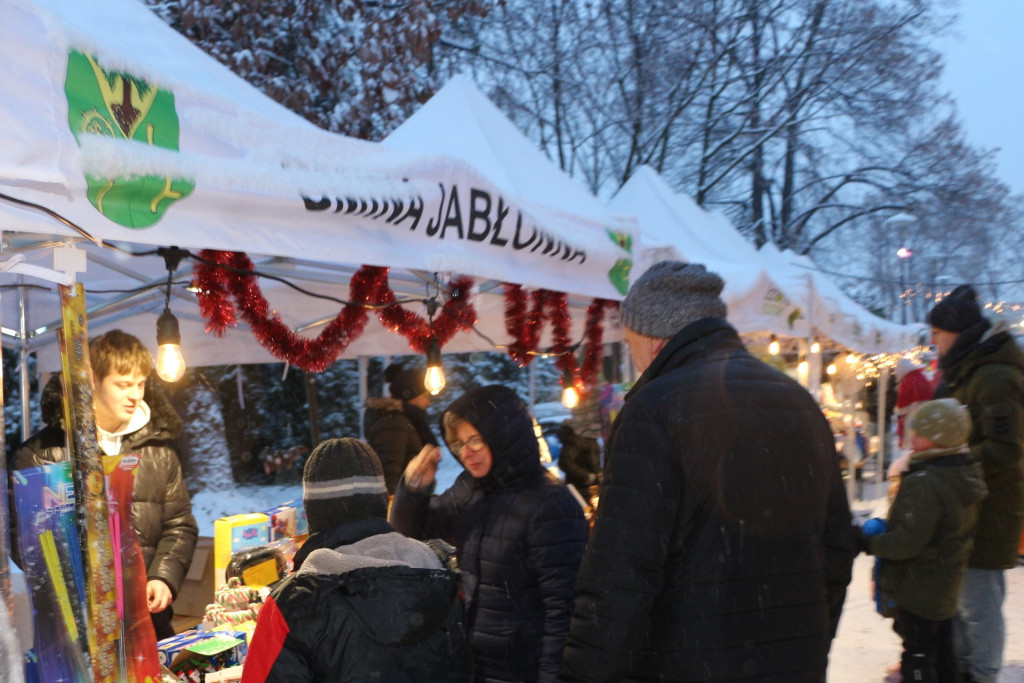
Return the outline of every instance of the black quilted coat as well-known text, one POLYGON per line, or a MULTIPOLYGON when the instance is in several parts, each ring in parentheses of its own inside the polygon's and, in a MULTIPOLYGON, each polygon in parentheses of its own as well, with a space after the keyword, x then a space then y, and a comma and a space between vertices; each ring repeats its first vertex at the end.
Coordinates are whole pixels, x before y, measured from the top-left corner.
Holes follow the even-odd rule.
MULTIPOLYGON (((191 510, 191 501, 182 476, 180 462, 173 445, 183 429, 181 419, 163 395, 147 388, 145 399, 151 411, 151 420, 137 432, 125 435, 121 449, 121 453, 137 453, 142 458, 135 475, 132 509, 134 521, 147 571, 147 580, 161 579, 176 597, 191 563, 198 533, 197 525, 191 510)), ((45 388, 41 403, 43 421, 48 425, 21 445, 14 456, 13 469, 20 469, 56 462, 63 459, 65 446, 59 376, 55 375, 45 388)))
POLYGON ((438 496, 409 491, 400 481, 391 514, 396 529, 414 538, 441 537, 456 546, 475 665, 475 681, 554 681, 557 675, 571 607, 574 583, 588 530, 581 508, 564 485, 544 470, 539 459, 539 449, 525 405, 511 390, 495 385, 471 391, 447 408, 474 425, 492 451, 493 464, 489 474, 477 480, 464 471, 451 488, 438 496))
POLYGON ((828 651, 849 582, 853 553, 850 515, 830 428, 808 391, 748 353, 732 327, 720 318, 706 318, 686 326, 663 348, 632 389, 614 425, 607 455, 598 513, 578 579, 572 622, 563 660, 564 681, 749 681, 785 683, 824 682, 828 651))
POLYGON ((443 564, 433 549, 396 533, 384 519, 365 519, 337 526, 309 537, 295 558, 296 572, 279 583, 262 606, 243 672, 242 683, 365 683, 469 683, 472 663, 464 627, 456 573, 443 564))

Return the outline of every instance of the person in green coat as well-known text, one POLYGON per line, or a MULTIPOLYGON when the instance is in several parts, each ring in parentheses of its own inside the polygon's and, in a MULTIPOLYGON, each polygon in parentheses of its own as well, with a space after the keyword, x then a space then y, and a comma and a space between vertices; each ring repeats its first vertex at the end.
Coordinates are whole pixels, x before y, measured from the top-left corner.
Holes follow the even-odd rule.
POLYGON ((982 467, 970 459, 967 443, 972 424, 967 408, 954 399, 946 398, 923 403, 911 419, 912 443, 909 465, 889 512, 886 532, 862 539, 862 548, 882 560, 878 575, 878 585, 883 605, 895 605, 887 615, 894 618, 894 629, 903 641, 901 668, 902 680, 926 683, 955 683, 959 682, 953 644, 953 619, 957 611, 957 600, 971 550, 979 503, 986 495, 982 467))
POLYGON ((943 378, 935 397, 952 396, 968 407, 973 425, 968 441, 971 457, 983 467, 988 496, 981 502, 973 549, 961 592, 954 632, 958 664, 967 682, 996 683, 1002 664, 1005 636, 1002 608, 1006 591, 1004 571, 1016 566, 1024 515, 1024 357, 1004 321, 991 321, 982 315, 975 289, 963 284, 941 299, 929 313, 932 339, 940 355, 939 365, 943 378))

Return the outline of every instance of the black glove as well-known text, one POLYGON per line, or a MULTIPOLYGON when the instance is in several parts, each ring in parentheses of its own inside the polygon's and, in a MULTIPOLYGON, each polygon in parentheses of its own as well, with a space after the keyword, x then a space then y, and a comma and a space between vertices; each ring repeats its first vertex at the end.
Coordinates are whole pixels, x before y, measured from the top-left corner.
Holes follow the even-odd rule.
POLYGON ((863 553, 870 555, 871 554, 868 542, 868 538, 864 533, 862 529, 859 525, 854 524, 852 527, 855 557, 860 554, 863 553))

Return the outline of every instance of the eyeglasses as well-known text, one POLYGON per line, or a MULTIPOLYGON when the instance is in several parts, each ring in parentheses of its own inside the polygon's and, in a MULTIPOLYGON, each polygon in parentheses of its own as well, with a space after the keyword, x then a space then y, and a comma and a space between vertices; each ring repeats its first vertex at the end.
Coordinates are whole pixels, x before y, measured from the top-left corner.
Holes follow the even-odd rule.
POLYGON ((451 451, 457 456, 461 455, 463 449, 468 445, 472 451, 478 450, 485 445, 485 442, 480 435, 474 435, 464 442, 458 441, 452 442, 450 445, 451 451))

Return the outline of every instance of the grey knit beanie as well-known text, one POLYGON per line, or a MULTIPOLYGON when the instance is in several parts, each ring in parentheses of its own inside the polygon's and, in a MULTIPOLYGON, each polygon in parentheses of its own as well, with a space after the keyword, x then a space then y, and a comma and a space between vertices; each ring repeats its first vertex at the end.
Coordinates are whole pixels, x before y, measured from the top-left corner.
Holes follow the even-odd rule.
POLYGON ((713 317, 725 318, 727 313, 726 305, 720 297, 724 284, 722 278, 715 273, 707 271, 703 265, 672 261, 661 261, 650 268, 632 284, 620 308, 620 319, 624 326, 640 334, 656 338, 670 339, 685 326, 702 318, 713 317))
POLYGON ((387 518, 388 495, 379 459, 371 447, 362 441, 351 438, 333 438, 322 442, 314 449, 305 464, 303 474, 303 502, 310 531, 314 533, 345 523, 373 517, 387 518))
POLYGON ((966 443, 971 432, 972 424, 968 409, 953 397, 928 401, 917 408, 910 421, 910 428, 917 434, 944 448, 950 448, 966 443))

